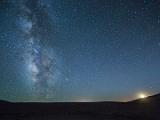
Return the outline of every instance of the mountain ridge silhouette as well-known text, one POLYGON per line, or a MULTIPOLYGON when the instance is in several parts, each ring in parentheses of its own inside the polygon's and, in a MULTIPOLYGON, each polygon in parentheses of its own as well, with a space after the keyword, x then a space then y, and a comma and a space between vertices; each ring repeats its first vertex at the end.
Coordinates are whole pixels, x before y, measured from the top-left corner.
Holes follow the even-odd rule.
POLYGON ((109 101, 109 102, 105 101, 99 102, 55 102, 51 103, 33 102, 10 102, 0 101, 0 119, 5 120, 10 120, 8 119, 17 120, 30 120, 34 119, 35 120, 39 120, 42 116, 43 118, 44 116, 45 120, 50 120, 54 119, 59 120, 67 120, 65 119, 74 120, 76 119, 81 120, 134 120, 160 120, 160 114, 159 116, 160 110, 160 94, 155 94, 157 95, 150 96, 144 99, 139 99, 127 102, 113 102, 109 101))

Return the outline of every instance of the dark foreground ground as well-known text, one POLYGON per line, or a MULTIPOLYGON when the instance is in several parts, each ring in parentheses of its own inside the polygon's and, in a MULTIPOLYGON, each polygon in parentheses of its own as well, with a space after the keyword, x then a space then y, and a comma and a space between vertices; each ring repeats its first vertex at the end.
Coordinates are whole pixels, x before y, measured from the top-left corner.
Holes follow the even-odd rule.
POLYGON ((160 95, 156 95, 142 100, 137 100, 129 102, 124 103, 118 102, 101 102, 81 103, 13 103, 2 101, 0 101, 0 120, 160 120, 160 95))

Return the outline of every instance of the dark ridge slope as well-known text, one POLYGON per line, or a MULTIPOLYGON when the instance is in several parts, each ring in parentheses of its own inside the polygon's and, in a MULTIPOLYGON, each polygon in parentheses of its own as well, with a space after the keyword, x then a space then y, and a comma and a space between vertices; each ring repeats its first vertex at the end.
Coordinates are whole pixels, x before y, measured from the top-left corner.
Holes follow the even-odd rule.
POLYGON ((73 120, 77 119, 80 120, 128 120, 160 120, 160 115, 159 117, 160 109, 160 94, 156 94, 158 95, 151 96, 145 99, 141 99, 128 102, 125 103, 121 102, 85 102, 87 103, 81 102, 66 102, 60 103, 62 102, 56 103, 36 103, 32 102, 28 103, 19 102, 15 103, 11 103, 3 101, 0 101, 0 120, 8 120, 12 119, 12 120, 16 119, 21 120, 19 119, 27 120, 34 119, 36 120, 42 117, 46 120, 56 119, 57 120, 64 120, 68 119, 73 120), (50 116, 50 119, 48 119, 48 116, 50 116), (8 103, 10 104, 5 104, 8 103))

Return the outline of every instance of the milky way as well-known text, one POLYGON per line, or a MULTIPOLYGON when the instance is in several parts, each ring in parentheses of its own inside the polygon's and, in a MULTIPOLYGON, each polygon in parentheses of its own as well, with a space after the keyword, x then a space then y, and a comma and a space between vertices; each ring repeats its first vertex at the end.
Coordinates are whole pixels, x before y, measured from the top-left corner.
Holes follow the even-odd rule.
POLYGON ((37 1, 34 2, 31 3, 33 4, 29 4, 29 2, 22 2, 21 4, 19 20, 19 26, 26 40, 26 45, 25 49, 26 57, 25 56, 26 61, 26 65, 29 72, 28 72, 30 77, 32 81, 34 86, 33 89, 35 94, 34 95, 40 98, 44 99, 49 96, 48 94, 53 91, 53 87, 56 81, 56 77, 59 72, 58 71, 56 67, 57 62, 52 49, 45 45, 41 44, 42 41, 46 41, 42 37, 45 33, 40 34, 39 31, 41 30, 43 31, 39 23, 42 21, 37 17, 37 13, 40 12, 38 13, 42 12, 39 10, 44 7, 37 1))

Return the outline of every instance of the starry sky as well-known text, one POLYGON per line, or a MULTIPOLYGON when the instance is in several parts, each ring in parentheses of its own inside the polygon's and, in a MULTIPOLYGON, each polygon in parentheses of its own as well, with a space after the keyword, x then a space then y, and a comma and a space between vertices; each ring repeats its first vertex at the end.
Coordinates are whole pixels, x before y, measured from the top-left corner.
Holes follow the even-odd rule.
POLYGON ((12 101, 41 101, 46 102, 50 101, 54 102, 71 101, 90 101, 125 101, 135 99, 137 94, 141 92, 148 95, 152 95, 160 92, 160 18, 160 0, 0 0, 0 99, 12 101))

